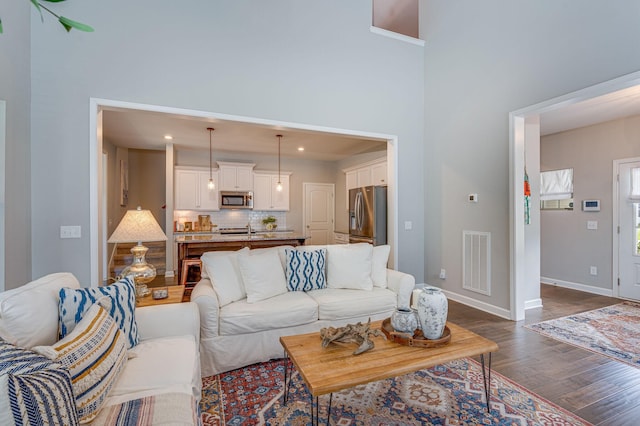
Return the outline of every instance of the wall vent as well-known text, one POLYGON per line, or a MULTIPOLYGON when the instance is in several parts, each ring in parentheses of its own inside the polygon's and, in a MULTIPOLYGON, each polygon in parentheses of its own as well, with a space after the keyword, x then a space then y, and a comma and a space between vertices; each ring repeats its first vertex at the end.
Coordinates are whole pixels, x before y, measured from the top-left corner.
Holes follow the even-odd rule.
POLYGON ((489 232, 467 231, 463 231, 463 288, 472 291, 487 295, 491 295, 491 261, 490 257, 491 249, 491 235, 489 232))

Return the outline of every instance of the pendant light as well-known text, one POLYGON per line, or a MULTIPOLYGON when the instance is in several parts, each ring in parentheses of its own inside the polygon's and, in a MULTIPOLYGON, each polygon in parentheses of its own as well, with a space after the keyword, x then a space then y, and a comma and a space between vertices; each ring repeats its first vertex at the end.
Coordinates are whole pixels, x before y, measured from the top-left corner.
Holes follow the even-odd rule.
POLYGON ((280 192, 284 189, 283 188, 281 181, 281 170, 280 166, 281 160, 281 142, 282 134, 281 136, 280 134, 275 136, 278 138, 278 180, 276 185, 276 189, 279 193, 280 192))
POLYGON ((207 129, 209 132, 209 165, 210 177, 208 183, 208 189, 211 190, 215 189, 215 184, 213 179, 212 168, 212 132, 216 129, 209 127, 207 129))

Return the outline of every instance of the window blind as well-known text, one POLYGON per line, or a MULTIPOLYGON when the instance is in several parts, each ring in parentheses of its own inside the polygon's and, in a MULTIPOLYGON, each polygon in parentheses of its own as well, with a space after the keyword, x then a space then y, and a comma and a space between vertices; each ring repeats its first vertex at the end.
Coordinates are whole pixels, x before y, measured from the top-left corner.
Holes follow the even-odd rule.
POLYGON ((569 199, 573 197, 573 168, 568 169, 564 169, 549 171, 540 172, 541 181, 540 192, 540 200, 556 200, 569 199))

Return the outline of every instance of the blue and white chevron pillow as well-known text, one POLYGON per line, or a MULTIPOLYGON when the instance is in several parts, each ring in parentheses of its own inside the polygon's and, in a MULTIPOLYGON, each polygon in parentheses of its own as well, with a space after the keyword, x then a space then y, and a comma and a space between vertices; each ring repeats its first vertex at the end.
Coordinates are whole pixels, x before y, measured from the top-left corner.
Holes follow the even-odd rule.
POLYGON ((54 426, 79 425, 70 371, 61 365, 39 354, 12 345, 0 339, 0 425, 29 425, 33 426, 46 424, 54 426))
POLYGON ((307 291, 326 288, 326 274, 325 270, 326 264, 326 249, 321 249, 310 251, 302 251, 285 249, 286 259, 286 275, 287 289, 290 291, 307 291))
POLYGON ((100 297, 107 296, 111 299, 110 315, 118 325, 127 340, 128 348, 136 346, 139 341, 138 329, 134 314, 136 305, 135 286, 132 277, 126 277, 111 285, 95 288, 86 288, 78 289, 62 288, 59 293, 59 339, 63 338, 72 331, 88 310, 100 297))

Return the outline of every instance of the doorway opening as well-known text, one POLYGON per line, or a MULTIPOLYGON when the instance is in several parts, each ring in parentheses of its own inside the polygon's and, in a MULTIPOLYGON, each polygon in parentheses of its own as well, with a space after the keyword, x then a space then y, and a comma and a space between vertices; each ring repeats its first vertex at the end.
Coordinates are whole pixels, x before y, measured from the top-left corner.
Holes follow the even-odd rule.
MULTIPOLYGON (((397 161, 398 141, 397 136, 370 132, 271 120, 203 111, 102 99, 90 98, 90 235, 91 257, 91 272, 92 282, 98 283, 103 275, 101 226, 102 196, 103 187, 101 183, 102 169, 102 153, 103 111, 127 110, 169 114, 212 123, 219 122, 229 122, 240 123, 255 127, 266 127, 272 129, 287 129, 314 134, 324 134, 335 135, 347 138, 360 138, 374 140, 385 143, 389 178, 388 187, 388 197, 389 223, 388 227, 389 241, 392 248, 389 264, 391 268, 395 267, 398 249, 396 215, 398 203, 396 186, 397 178, 397 161)), ((167 224, 173 223, 173 180, 174 150, 173 145, 168 144, 166 151, 167 158, 165 166, 167 192, 165 210, 167 224)), ((167 244, 167 270, 175 269, 173 248, 173 244, 167 244)), ((173 228, 166 226, 168 241, 173 241, 173 228)))
POLYGON ((603 99, 626 90, 637 92, 640 87, 640 71, 608 81, 534 105, 509 113, 510 127, 510 182, 509 186, 510 196, 510 318, 518 321, 525 319, 525 311, 540 295, 540 240, 539 207, 535 202, 531 204, 532 218, 538 217, 537 222, 525 225, 525 199, 523 189, 525 173, 525 160, 529 182, 539 180, 540 131, 541 117, 548 117, 579 105, 603 99), (537 158, 538 168, 533 170, 528 166, 534 162, 532 158, 537 158))

